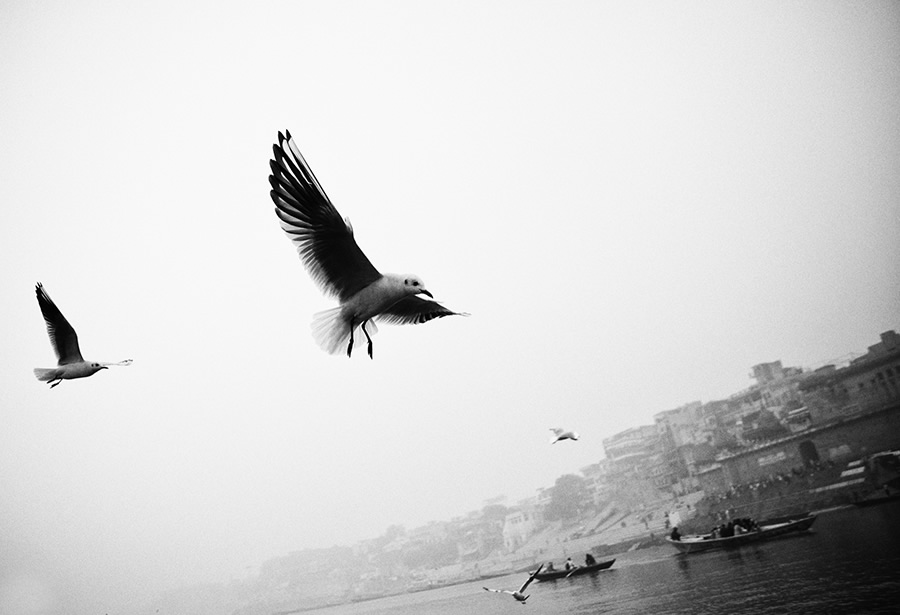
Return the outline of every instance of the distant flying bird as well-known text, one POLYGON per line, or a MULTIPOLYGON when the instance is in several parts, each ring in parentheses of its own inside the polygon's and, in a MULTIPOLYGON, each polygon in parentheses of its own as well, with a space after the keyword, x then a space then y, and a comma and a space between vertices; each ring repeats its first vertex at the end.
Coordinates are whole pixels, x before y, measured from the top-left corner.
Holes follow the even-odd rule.
POLYGON ((560 428, 549 428, 555 434, 555 438, 551 439, 550 443, 553 444, 559 441, 569 439, 574 440, 578 440, 579 436, 577 432, 564 430, 560 428))
POLYGON ((487 587, 483 587, 484 590, 499 593, 505 593, 511 595, 516 600, 523 604, 525 604, 530 595, 525 595, 524 593, 529 584, 533 581, 543 568, 543 562, 529 577, 517 591, 493 589, 487 587))
POLYGON ((326 295, 337 297, 340 303, 338 307, 315 314, 312 325, 314 338, 323 349, 332 354, 338 353, 345 345, 348 358, 353 348, 355 331, 360 327, 367 340, 368 355, 372 359, 373 347, 371 335, 377 332, 375 321, 391 324, 420 324, 435 318, 463 314, 451 311, 438 303, 418 296, 423 294, 433 298, 420 279, 414 275, 382 274, 375 268, 356 243, 349 220, 343 219, 329 199, 288 132, 284 135, 278 132, 278 143, 273 146, 274 159, 270 160, 270 193, 282 228, 294 244, 309 274, 326 295), (367 324, 371 324, 372 331, 366 329, 367 324))
POLYGON ((58 359, 58 366, 54 368, 35 368, 34 373, 38 380, 48 382, 52 388, 59 384, 62 380, 88 377, 110 365, 130 365, 133 361, 129 359, 116 363, 98 363, 84 360, 80 351, 76 332, 63 315, 44 289, 39 281, 36 285, 36 296, 47 327, 50 340, 58 359))

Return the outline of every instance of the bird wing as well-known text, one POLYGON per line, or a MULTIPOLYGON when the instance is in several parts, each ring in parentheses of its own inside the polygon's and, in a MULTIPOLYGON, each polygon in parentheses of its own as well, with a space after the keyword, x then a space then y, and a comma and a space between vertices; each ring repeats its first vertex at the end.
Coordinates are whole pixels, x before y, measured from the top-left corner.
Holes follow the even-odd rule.
POLYGON ((411 295, 403 298, 377 316, 377 321, 389 324, 421 324, 433 319, 453 315, 466 315, 451 311, 438 303, 415 295, 411 295))
POLYGON ((543 562, 529 577, 523 584, 519 589, 519 593, 523 593, 528 586, 536 577, 539 574, 543 567, 543 562))
POLYGON ((333 205, 292 139, 289 130, 284 134, 278 133, 278 143, 273 146, 274 157, 270 162, 271 173, 269 181, 272 188, 270 194, 282 227, 297 249, 302 261, 313 279, 327 295, 337 296, 342 302, 382 276, 357 245, 349 222, 344 220, 333 205))
POLYGON ((549 428, 550 430, 551 431, 558 436, 562 434, 563 430, 564 429, 558 428, 549 428))
POLYGON ((57 356, 59 365, 83 361, 78 342, 76 332, 43 288, 39 281, 36 285, 36 296, 47 327, 48 334, 52 345, 57 356))

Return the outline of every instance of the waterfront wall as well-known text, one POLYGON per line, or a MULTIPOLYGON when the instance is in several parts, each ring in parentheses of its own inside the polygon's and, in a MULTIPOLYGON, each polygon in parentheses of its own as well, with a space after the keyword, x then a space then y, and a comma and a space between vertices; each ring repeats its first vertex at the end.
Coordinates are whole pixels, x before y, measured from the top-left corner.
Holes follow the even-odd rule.
POLYGON ((878 410, 844 417, 826 425, 802 432, 717 459, 717 468, 700 474, 699 478, 703 489, 708 493, 715 493, 731 486, 755 482, 779 474, 790 474, 794 469, 805 467, 814 462, 842 464, 882 450, 900 449, 900 404, 895 404, 878 410))

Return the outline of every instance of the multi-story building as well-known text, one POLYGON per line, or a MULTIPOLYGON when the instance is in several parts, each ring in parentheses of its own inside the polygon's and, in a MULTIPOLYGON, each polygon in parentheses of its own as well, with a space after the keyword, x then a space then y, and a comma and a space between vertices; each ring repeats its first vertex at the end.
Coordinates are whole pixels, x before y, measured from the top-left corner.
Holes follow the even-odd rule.
POLYGON ((780 360, 753 366, 750 376, 756 379, 756 383, 746 389, 732 395, 726 400, 706 404, 702 413, 712 432, 707 432, 708 440, 721 447, 741 447, 760 440, 778 436, 782 430, 788 431, 786 420, 790 412, 803 406, 800 385, 808 375, 799 367, 783 367, 780 360))
POLYGON ((696 482, 691 477, 696 461, 695 449, 699 446, 707 447, 711 435, 703 418, 701 402, 696 401, 684 405, 678 408, 658 413, 654 416, 657 431, 656 462, 651 469, 654 485, 659 489, 678 494, 682 494, 696 489, 696 482))
MULTIPOLYGON (((741 445, 719 453, 715 463, 707 465, 697 472, 704 490, 711 492, 823 462, 839 463, 884 449, 900 447, 900 337, 892 330, 881 335, 881 342, 870 347, 868 352, 841 368, 831 365, 804 374, 796 382, 796 389, 787 400, 780 418, 762 404, 758 412, 744 412, 739 419, 741 445), (774 437, 753 439, 748 437, 765 429, 774 437)), ((764 377, 778 377, 777 369, 753 369, 764 377)), ((781 375, 781 380, 790 381, 797 373, 781 375)))
POLYGON ((609 503, 613 498, 608 478, 610 463, 609 459, 601 459, 600 461, 585 467, 580 470, 582 475, 585 479, 585 484, 595 506, 599 506, 609 503))
POLYGON ((644 462, 654 453, 657 437, 657 430, 655 425, 647 425, 628 429, 602 441, 605 455, 612 465, 619 468, 639 466, 644 462))
POLYGON ((507 514, 504 522, 503 533, 504 546, 508 552, 512 552, 524 544, 544 523, 541 505, 535 497, 518 503, 514 511, 507 514))
POLYGON ((818 369, 805 379, 800 388, 805 405, 808 409, 810 423, 814 425, 836 420, 888 404, 900 400, 900 335, 892 330, 881 334, 881 342, 869 347, 867 354, 853 360, 846 367, 840 368, 831 365, 818 369))
POLYGON ((602 441, 609 464, 606 475, 609 488, 617 501, 625 507, 634 507, 642 502, 658 499, 661 495, 656 485, 661 479, 653 474, 660 466, 659 438, 656 425, 648 425, 628 429, 602 441))
POLYGON ((769 363, 764 363, 753 366, 751 375, 756 381, 756 387, 760 393, 761 409, 765 409, 773 413, 777 418, 782 419, 787 412, 800 397, 799 388, 800 384, 807 374, 799 367, 782 367, 781 360, 769 363))

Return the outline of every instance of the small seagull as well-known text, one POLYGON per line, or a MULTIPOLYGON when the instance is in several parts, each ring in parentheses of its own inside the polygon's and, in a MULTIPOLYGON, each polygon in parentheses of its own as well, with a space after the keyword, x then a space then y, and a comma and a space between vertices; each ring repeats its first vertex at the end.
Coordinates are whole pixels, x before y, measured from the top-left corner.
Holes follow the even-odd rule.
POLYGON ((551 439, 550 443, 553 444, 559 441, 569 439, 574 440, 578 440, 579 436, 577 432, 564 430, 560 428, 549 428, 555 434, 555 438, 551 439))
POLYGON ((353 348, 355 331, 360 327, 367 340, 368 356, 372 358, 373 346, 370 334, 378 332, 374 320, 390 324, 418 324, 450 315, 468 315, 451 311, 433 300, 425 299, 418 295, 433 296, 416 275, 382 274, 375 268, 356 243, 349 220, 343 219, 329 199, 288 132, 283 135, 278 132, 278 143, 273 146, 274 157, 270 162, 270 193, 282 228, 295 245, 301 259, 312 278, 326 295, 337 297, 340 303, 338 307, 315 314, 312 325, 314 338, 323 349, 331 354, 339 353, 344 346, 349 357, 353 348), (367 323, 373 328, 367 331, 367 323))
POLYGON ((84 360, 80 351, 76 332, 63 315, 44 289, 39 281, 36 285, 36 296, 47 327, 49 337, 58 359, 58 366, 54 368, 35 368, 34 373, 38 380, 48 382, 52 388, 59 384, 62 380, 87 377, 111 365, 119 365, 126 366, 131 364, 133 360, 129 359, 116 363, 98 363, 84 360))
POLYGON ((543 568, 543 562, 529 577, 517 591, 493 589, 487 587, 483 587, 484 590, 499 593, 505 593, 511 595, 516 600, 525 605, 527 600, 531 595, 525 595, 524 593, 529 584, 533 581, 543 568))

